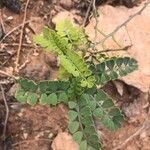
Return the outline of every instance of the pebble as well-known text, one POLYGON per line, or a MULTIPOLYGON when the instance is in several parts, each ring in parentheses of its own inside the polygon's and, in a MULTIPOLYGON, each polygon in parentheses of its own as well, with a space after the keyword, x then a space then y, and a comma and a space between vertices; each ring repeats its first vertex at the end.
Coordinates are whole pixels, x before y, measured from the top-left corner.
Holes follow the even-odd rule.
POLYGON ((72 8, 73 4, 72 0, 60 0, 60 5, 62 5, 65 9, 69 9, 72 8))

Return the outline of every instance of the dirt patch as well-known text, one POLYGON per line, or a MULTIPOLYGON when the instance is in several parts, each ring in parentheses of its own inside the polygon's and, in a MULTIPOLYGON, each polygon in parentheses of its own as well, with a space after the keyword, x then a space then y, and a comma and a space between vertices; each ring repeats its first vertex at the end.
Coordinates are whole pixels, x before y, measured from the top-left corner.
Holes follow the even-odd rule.
POLYGON ((66 115, 67 113, 67 109, 62 105, 58 105, 58 106, 54 108, 50 108, 49 106, 38 106, 38 105, 34 107, 26 106, 20 106, 22 107, 18 113, 13 110, 15 109, 11 109, 12 114, 11 115, 16 117, 10 117, 8 124, 9 124, 8 132, 12 133, 11 134, 10 137, 12 138, 12 142, 16 144, 12 144, 13 149, 18 149, 20 148, 25 150, 26 149, 31 149, 36 150, 39 146, 39 149, 47 149, 47 150, 52 146, 50 146, 53 139, 57 134, 59 132, 61 132, 65 130, 67 125, 67 119, 66 115))
MULTIPOLYGON (((109 150, 111 149, 116 150, 120 149, 127 150, 136 149, 134 150, 141 149, 147 150, 150 145, 148 142, 149 138, 149 130, 150 130, 148 126, 149 122, 149 113, 148 115, 149 109, 149 98, 148 94, 144 93, 133 87, 126 84, 121 81, 123 90, 124 91, 122 97, 117 91, 116 86, 114 86, 114 83, 110 83, 105 86, 104 88, 107 93, 116 100, 116 104, 119 105, 126 117, 126 120, 122 127, 116 131, 117 132, 112 133, 105 131, 102 132, 102 134, 104 145, 103 143, 104 147, 105 150, 109 150), (127 143, 125 142, 128 141, 127 143)), ((101 129, 101 126, 98 126, 99 129, 101 129)))

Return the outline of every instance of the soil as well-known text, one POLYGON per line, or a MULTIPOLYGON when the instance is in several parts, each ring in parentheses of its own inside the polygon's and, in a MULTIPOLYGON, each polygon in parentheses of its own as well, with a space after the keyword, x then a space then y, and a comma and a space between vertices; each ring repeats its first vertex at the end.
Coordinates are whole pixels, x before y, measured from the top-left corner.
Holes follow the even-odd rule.
MULTIPOLYGON (((18 27, 22 24, 24 15, 25 14, 24 9, 26 4, 26 0, 21 0, 21 4, 22 8, 20 14, 17 14, 4 6, 1 10, 1 23, 2 27, 0 31, 0 70, 3 70, 6 74, 26 77, 35 80, 56 79, 57 77, 58 66, 57 57, 53 54, 48 54, 34 44, 32 40, 33 35, 41 33, 42 28, 46 25, 54 29, 55 25, 52 20, 57 14, 57 13, 65 10, 70 11, 74 10, 79 17, 73 19, 80 24, 84 21, 86 11, 90 2, 77 0, 72 1, 70 0, 30 0, 27 10, 27 17, 28 23, 25 24, 24 29, 23 40, 21 49, 21 53, 19 57, 19 72, 14 71, 16 61, 21 29, 18 27), (2 30, 6 34, 17 27, 18 28, 4 39, 3 38, 2 30)), ((22 105, 17 102, 14 97, 14 90, 16 89, 16 85, 12 79, 4 74, 5 75, 0 74, 0 83, 3 86, 9 109, 9 116, 7 126, 6 139, 3 139, 4 123, 6 112, 2 92, 0 92, 0 150, 52 150, 51 145, 55 137, 61 132, 67 132, 67 111, 68 111, 67 107, 61 104, 56 107, 41 106, 39 105, 32 107, 28 105, 22 105)), ((116 132, 112 133, 103 128, 103 126, 96 121, 98 133, 101 135, 104 148, 104 150, 111 150, 116 148, 123 143, 140 128, 141 128, 148 117, 149 97, 148 93, 144 93, 134 87, 128 85, 121 81, 115 81, 107 84, 104 89, 109 95, 113 97, 115 102, 123 111, 126 117, 126 120, 122 127, 116 132), (121 84, 119 88, 115 84, 121 84), (119 90, 123 91, 121 96, 119 90)), ((150 128, 145 128, 124 146, 118 149, 125 150, 150 150, 150 128)), ((115 6, 122 4, 128 7, 132 7, 139 4, 131 4, 131 1, 109 1, 111 0, 101 2, 97 0, 97 5, 109 3, 115 6)))

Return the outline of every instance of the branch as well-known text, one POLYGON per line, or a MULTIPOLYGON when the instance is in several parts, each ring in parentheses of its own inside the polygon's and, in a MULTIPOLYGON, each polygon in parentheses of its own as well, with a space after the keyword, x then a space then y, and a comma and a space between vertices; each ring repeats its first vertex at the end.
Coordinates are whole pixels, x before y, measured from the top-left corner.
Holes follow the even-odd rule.
POLYGON ((42 138, 38 138, 40 139, 35 139, 25 140, 18 142, 17 142, 11 145, 14 147, 19 146, 17 145, 21 145, 27 143, 31 143, 36 141, 36 142, 40 141, 51 142, 53 141, 50 139, 48 139, 44 138, 46 139, 42 138))
POLYGON ((128 49, 132 47, 132 45, 128 45, 122 48, 114 49, 108 49, 97 51, 88 51, 89 53, 94 54, 103 53, 115 51, 127 51, 128 49))
POLYGON ((85 27, 87 25, 87 21, 89 17, 91 9, 92 9, 93 0, 91 0, 86 13, 83 23, 83 27, 85 27))
MULTIPOLYGON (((15 31, 21 27, 22 27, 23 23, 15 27, 4 36, 0 41, 1 44, 5 39, 7 37, 15 31)), ((25 21, 24 25, 25 23, 25 25, 31 22, 32 21, 36 20, 34 19, 30 20, 25 21)))
POLYGON ((101 43, 103 43, 110 37, 114 36, 114 34, 124 26, 126 26, 128 22, 129 22, 135 17, 141 14, 150 3, 150 0, 148 0, 144 5, 139 11, 132 15, 124 22, 120 25, 115 28, 112 32, 105 36, 105 38, 104 38, 98 42, 95 43, 95 45, 97 45, 101 43))
POLYGON ((6 77, 10 77, 16 79, 17 77, 8 73, 4 71, 0 70, 0 74, 3 75, 8 76, 6 77))
POLYGON ((25 11, 23 21, 21 28, 21 32, 20 37, 19 46, 17 52, 17 56, 15 64, 16 66, 15 65, 15 70, 18 71, 18 66, 20 54, 22 44, 23 38, 24 28, 27 15, 27 8, 30 0, 27 0, 26 6, 25 7, 25 11))
POLYGON ((0 84, 0 86, 1 90, 4 103, 6 110, 5 122, 4 123, 3 135, 2 136, 4 142, 6 138, 6 133, 7 125, 9 114, 9 109, 5 95, 3 86, 0 84))

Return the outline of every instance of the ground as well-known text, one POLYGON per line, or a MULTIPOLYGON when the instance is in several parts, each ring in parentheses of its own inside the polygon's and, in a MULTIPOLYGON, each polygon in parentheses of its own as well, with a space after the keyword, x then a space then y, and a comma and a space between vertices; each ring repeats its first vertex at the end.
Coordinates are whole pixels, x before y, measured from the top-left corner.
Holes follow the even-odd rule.
MULTIPOLYGON (((65 105, 61 104, 56 107, 52 107, 36 105, 34 108, 28 105, 22 105, 17 102, 14 97, 14 92, 17 86, 12 79, 12 75, 26 77, 35 80, 56 79, 58 67, 57 57, 53 54, 46 53, 34 44, 32 39, 34 35, 41 33, 43 26, 46 25, 51 28, 55 28, 55 21, 57 14, 66 10, 71 12, 74 20, 78 25, 82 25, 85 18, 86 12, 89 5, 88 1, 73 0, 75 1, 67 0, 30 0, 26 10, 27 0, 22 0, 21 2, 22 8, 20 14, 16 14, 6 7, 1 7, 1 23, 2 27, 0 30, 0 84, 2 85, 1 89, 4 89, 5 98, 6 98, 9 109, 9 115, 7 125, 6 133, 3 132, 6 126, 4 122, 7 111, 4 102, 3 92, 0 92, 0 149, 11 150, 51 150, 53 141, 61 132, 67 132, 67 113, 68 109, 65 105), (2 38, 2 28, 6 34, 2 38), (18 56, 19 46, 21 46, 20 53, 18 56), (23 23, 23 28, 20 27, 23 23), (4 140, 4 135, 6 139, 4 140)), ((150 150, 150 129, 148 125, 150 121, 149 116, 149 105, 150 99, 149 93, 143 92, 137 88, 129 85, 122 81, 119 80, 108 83, 104 88, 107 93, 114 98, 115 103, 122 109, 126 117, 126 120, 121 128, 115 132, 110 132, 103 128, 103 126, 96 121, 97 126, 97 130, 101 138, 103 144, 104 150, 115 150, 119 149, 124 150, 150 150), (124 92, 120 95, 120 90, 124 92)), ((136 7, 140 3, 132 4, 131 1, 126 2, 122 1, 103 1, 103 6, 107 3, 113 3, 113 6, 123 4, 127 7, 136 7)), ((97 1, 97 6, 101 4, 100 1, 97 1)), ((56 145, 56 150, 59 150, 56 145)), ((60 147, 64 150, 65 148, 60 147)), ((88 25, 89 20, 87 22, 88 25)))

